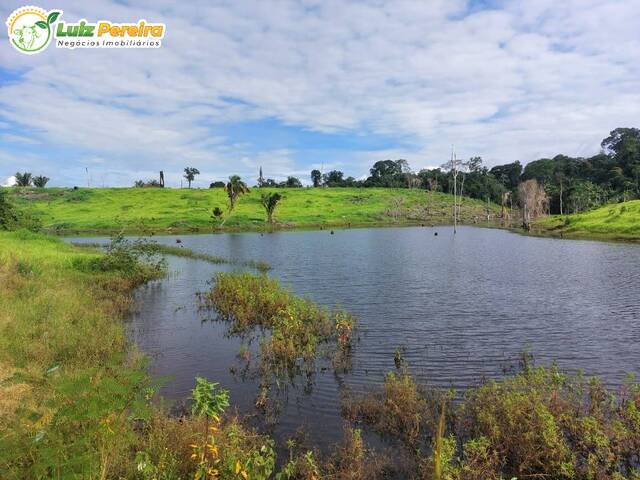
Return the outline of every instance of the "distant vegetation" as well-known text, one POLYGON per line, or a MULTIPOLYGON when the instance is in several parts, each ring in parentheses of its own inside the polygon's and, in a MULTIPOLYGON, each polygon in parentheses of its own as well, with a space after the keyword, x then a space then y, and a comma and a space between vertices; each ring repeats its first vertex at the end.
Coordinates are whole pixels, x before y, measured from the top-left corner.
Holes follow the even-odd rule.
POLYGON ((32 186, 39 188, 44 188, 50 179, 48 177, 40 175, 34 177, 31 172, 16 172, 14 176, 15 178, 15 186, 20 187, 27 187, 32 186))

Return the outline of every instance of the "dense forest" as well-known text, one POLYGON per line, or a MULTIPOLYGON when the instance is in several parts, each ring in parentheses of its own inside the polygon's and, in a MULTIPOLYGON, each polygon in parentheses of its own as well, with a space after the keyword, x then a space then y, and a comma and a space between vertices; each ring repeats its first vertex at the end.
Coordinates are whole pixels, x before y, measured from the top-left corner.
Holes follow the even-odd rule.
MULTIPOLYGON (((616 128, 601 143, 601 152, 589 158, 571 157, 563 155, 535 160, 523 167, 519 161, 490 168, 484 167, 482 157, 472 157, 468 161, 458 162, 458 192, 471 197, 501 203, 504 192, 511 192, 513 202, 518 201, 519 185, 528 180, 536 180, 546 192, 548 213, 576 213, 610 202, 623 201, 640 197, 640 128, 616 128)), ((363 181, 350 177, 344 178, 343 172, 335 170, 324 174, 317 170, 310 172, 314 187, 377 187, 420 188, 448 193, 453 192, 453 173, 450 165, 445 164, 440 168, 413 172, 405 159, 395 160, 383 160, 376 162, 370 170, 370 176, 363 181)), ((257 186, 275 186, 290 187, 301 186, 300 181, 292 176, 285 182, 277 183, 270 179, 264 180, 261 176, 257 186)))

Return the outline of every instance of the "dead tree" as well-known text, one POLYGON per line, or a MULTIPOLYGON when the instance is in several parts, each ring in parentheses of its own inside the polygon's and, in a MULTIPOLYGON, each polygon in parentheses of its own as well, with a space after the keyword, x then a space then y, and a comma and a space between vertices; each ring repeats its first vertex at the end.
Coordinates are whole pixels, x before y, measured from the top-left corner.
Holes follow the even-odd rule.
POLYGON ((506 220, 510 219, 510 214, 508 210, 507 209, 508 202, 512 201, 511 200, 511 193, 512 192, 508 191, 502 194, 501 203, 501 219, 506 220))
POLYGON ((522 208, 522 214, 523 228, 529 231, 531 220, 543 215, 544 215, 548 208, 549 202, 548 197, 544 189, 534 178, 521 183, 518 188, 519 195, 522 208))

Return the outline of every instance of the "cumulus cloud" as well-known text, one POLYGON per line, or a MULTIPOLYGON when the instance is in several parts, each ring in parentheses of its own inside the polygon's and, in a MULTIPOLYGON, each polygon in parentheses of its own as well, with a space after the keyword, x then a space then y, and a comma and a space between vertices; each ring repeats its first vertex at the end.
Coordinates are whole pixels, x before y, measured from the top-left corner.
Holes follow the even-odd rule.
MULTIPOLYGON (((305 0, 274 2, 199 1, 180 4, 166 0, 144 0, 128 6, 119 1, 65 1, 63 19, 131 21, 143 18, 168 24, 163 46, 160 50, 49 50, 29 57, 7 48, 0 49, 0 74, 7 77, 0 84, 0 139, 15 151, 21 145, 47 165, 68 170, 66 183, 81 182, 85 164, 112 183, 125 184, 163 168, 176 183, 184 166, 196 166, 208 178, 223 178, 232 173, 255 176, 259 164, 274 178, 291 173, 303 175, 320 162, 306 159, 302 149, 285 140, 275 146, 261 137, 240 141, 224 131, 227 125, 273 120, 285 128, 316 132, 329 138, 336 134, 390 139, 385 149, 361 147, 327 151, 326 163, 358 177, 377 159, 405 157, 414 167, 440 165, 446 158, 453 142, 461 156, 482 155, 489 165, 516 160, 526 161, 555 154, 588 155, 597 152, 599 141, 614 127, 638 125, 640 118, 640 35, 640 3, 620 0, 508 1, 487 9, 463 0, 367 2, 305 0), (42 143, 39 149, 21 139, 42 143)), ((14 168, 0 158, 0 175, 14 168)), ((44 8, 59 8, 59 3, 45 1, 44 8)))
POLYGON ((3 187, 11 187, 16 185, 16 177, 14 176, 12 176, 8 178, 4 180, 4 181, 2 184, 3 187))

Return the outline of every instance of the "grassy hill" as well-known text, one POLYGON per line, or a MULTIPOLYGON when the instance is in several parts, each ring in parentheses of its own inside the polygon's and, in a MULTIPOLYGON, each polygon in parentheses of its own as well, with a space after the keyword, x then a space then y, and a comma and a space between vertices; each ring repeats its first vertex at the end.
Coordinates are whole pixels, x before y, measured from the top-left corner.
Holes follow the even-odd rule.
POLYGON ((565 236, 582 237, 598 237, 616 239, 640 239, 640 199, 623 203, 606 205, 588 212, 564 216, 553 216, 536 221, 535 228, 547 233, 552 233, 565 236))
MULTIPOLYGON (((28 208, 34 216, 38 217, 46 230, 62 233, 105 233, 120 230, 131 232, 149 232, 208 231, 220 228, 220 220, 212 218, 212 208, 219 207, 227 213, 227 197, 223 189, 116 188, 108 189, 52 189, 13 190, 12 197, 18 205, 28 208)), ((280 228, 303 228, 432 223, 451 223, 452 196, 434 192, 431 201, 428 192, 422 190, 367 188, 294 188, 276 190, 284 196, 276 211, 275 218, 280 228)), ((242 198, 224 224, 224 230, 257 230, 265 227, 265 213, 260 201, 260 195, 270 189, 254 189, 242 198)), ((477 200, 463 198, 461 216, 463 223, 486 218, 486 204, 477 200)))

